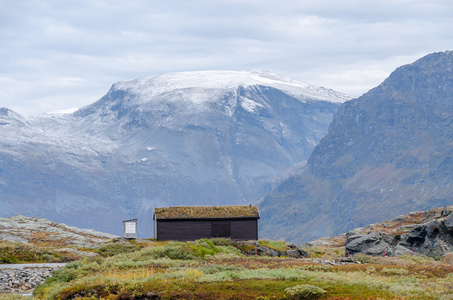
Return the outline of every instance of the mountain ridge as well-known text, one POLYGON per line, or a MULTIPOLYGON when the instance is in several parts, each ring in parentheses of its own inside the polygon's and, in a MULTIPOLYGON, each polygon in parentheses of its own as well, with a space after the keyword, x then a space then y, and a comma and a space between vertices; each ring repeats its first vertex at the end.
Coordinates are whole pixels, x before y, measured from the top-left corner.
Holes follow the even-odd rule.
POLYGON ((453 172, 452 158, 453 106, 453 54, 449 52, 431 54, 409 65, 398 68, 382 84, 360 97, 342 104, 337 111, 326 135, 315 148, 308 160, 307 173, 289 179, 263 200, 260 210, 271 221, 274 215, 289 215, 292 220, 285 222, 277 220, 263 225, 263 232, 273 238, 273 234, 280 234, 293 242, 311 240, 321 236, 334 235, 365 224, 378 222, 409 211, 426 209, 452 204, 453 172), (278 209, 279 202, 285 202, 289 209, 278 209), (285 234, 286 226, 300 229, 285 234))
MULTIPOLYGON (((319 98, 295 97, 271 86, 252 85, 216 90, 199 88, 193 93, 188 93, 186 87, 194 83, 188 82, 182 88, 160 94, 146 94, 153 86, 120 87, 125 83, 114 85, 100 100, 71 114, 26 117, 27 127, 10 126, 0 140, 0 197, 4 208, 0 216, 20 214, 50 218, 76 226, 94 228, 101 231, 120 234, 121 220, 139 218, 139 235, 152 235, 152 208, 157 206, 194 205, 248 204, 259 200, 276 184, 275 177, 295 165, 306 160, 313 148, 324 135, 338 105, 336 97, 329 101, 318 100, 326 95, 325 88, 319 98)), ((299 88, 300 94, 309 86, 286 79, 292 88, 299 88)), ((273 83, 282 76, 265 74, 273 83)), ((338 93, 333 93, 342 99, 347 97, 338 93)))

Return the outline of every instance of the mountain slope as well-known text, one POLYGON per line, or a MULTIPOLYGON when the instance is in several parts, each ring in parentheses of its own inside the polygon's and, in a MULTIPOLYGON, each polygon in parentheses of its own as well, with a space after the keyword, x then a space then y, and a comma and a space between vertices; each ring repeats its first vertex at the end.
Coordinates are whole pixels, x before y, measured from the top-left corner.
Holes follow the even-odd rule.
POLYGON ((280 238, 300 242, 314 239, 323 236, 340 234, 353 228, 380 221, 414 210, 423 210, 453 204, 453 51, 429 55, 411 64, 398 68, 379 86, 358 98, 344 103, 336 112, 328 133, 314 150, 308 161, 306 173, 289 179, 267 196, 260 205, 264 235, 271 238, 280 238), (284 220, 277 216, 287 216, 284 220))
POLYGON ((310 86, 279 75, 262 72, 239 72, 213 71, 177 73, 138 79, 114 84, 108 93, 98 101, 70 115, 48 115, 25 118, 19 123, 20 118, 10 112, 4 116, 12 121, 2 127, 6 134, 0 140, 0 195, 3 209, 0 216, 8 216, 18 214, 50 218, 58 222, 120 234, 122 219, 139 218, 139 235, 152 236, 152 210, 155 206, 244 204, 256 201, 270 191, 275 177, 289 168, 306 160, 314 147, 324 135, 338 105, 348 99, 345 95, 327 89, 310 86))

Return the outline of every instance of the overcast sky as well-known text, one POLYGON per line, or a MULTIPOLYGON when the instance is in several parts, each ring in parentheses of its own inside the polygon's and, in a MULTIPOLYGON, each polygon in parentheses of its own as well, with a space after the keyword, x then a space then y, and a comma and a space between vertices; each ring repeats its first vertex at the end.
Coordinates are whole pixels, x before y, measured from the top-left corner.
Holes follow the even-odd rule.
POLYGON ((277 1, 255 0, 193 0, 189 1, 155 0, 0 0, 0 107, 7 107, 23 114, 35 114, 73 109, 87 105, 101 98, 114 82, 170 72, 201 70, 239 70, 260 69, 289 76, 305 83, 326 87, 358 97, 380 83, 398 66, 412 62, 429 53, 453 49, 453 0, 348 0, 281 0, 277 1))

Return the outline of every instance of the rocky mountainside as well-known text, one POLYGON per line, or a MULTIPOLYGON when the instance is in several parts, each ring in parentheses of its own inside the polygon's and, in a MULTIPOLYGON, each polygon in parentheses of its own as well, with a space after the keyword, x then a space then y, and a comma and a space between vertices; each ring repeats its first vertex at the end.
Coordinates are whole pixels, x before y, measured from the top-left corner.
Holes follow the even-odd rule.
POLYGON ((87 248, 107 242, 114 238, 118 238, 118 236, 89 229, 82 229, 61 223, 56 223, 43 218, 27 217, 18 215, 7 218, 0 218, 0 241, 8 241, 45 247, 50 245, 52 246, 80 248, 87 248))
POLYGON ((380 85, 358 98, 344 103, 337 111, 328 132, 310 156, 305 173, 289 178, 264 199, 260 206, 262 236, 275 239, 282 238, 294 242, 305 242, 323 236, 338 235, 354 228, 381 221, 412 211, 423 210, 453 204, 453 51, 427 55, 412 64, 399 67, 380 85))
POLYGON ((114 84, 108 93, 98 101, 69 115, 44 115, 25 118, 7 109, 0 109, 0 201, 1 205, 0 216, 6 217, 18 214, 46 218, 84 228, 93 228, 100 231, 122 234, 122 220, 138 218, 139 237, 152 237, 152 211, 155 206, 248 204, 258 201, 281 180, 301 169, 293 165, 302 165, 318 142, 324 135, 338 105, 349 98, 345 95, 323 88, 307 85, 286 77, 259 71, 241 72, 211 71, 178 73, 138 79, 114 84))
POLYGON ((345 247, 345 254, 351 256, 358 253, 362 254, 378 256, 390 256, 423 254, 432 257, 440 258, 449 253, 453 253, 453 206, 436 208, 425 211, 412 212, 380 223, 371 224, 364 227, 356 228, 343 235, 335 237, 324 237, 308 243, 307 244, 311 246, 339 247, 345 247))
POLYGON ((453 206, 452 206, 421 212, 414 212, 407 215, 400 216, 392 220, 380 224, 372 225, 353 230, 347 233, 345 242, 346 252, 351 255, 358 253, 373 255, 381 255, 394 256, 407 254, 411 255, 418 254, 423 254, 432 257, 441 257, 449 253, 453 253, 453 206))

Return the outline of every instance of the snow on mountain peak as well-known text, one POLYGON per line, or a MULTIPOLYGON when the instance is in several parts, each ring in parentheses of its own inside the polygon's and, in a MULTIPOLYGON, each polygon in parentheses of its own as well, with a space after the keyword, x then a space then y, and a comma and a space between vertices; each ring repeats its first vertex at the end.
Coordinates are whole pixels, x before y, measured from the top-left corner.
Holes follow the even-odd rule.
POLYGON ((261 85, 279 89, 288 94, 302 100, 308 99, 342 103, 352 98, 348 96, 332 90, 321 87, 317 87, 299 82, 291 78, 264 71, 253 70, 249 71, 199 71, 172 73, 155 76, 151 76, 127 81, 122 81, 114 84, 111 90, 116 91, 123 90, 138 96, 133 99, 137 104, 150 101, 158 96, 163 96, 180 91, 178 99, 184 99, 199 103, 209 101, 216 99, 215 94, 222 91, 234 89, 238 87, 245 87, 261 85))

